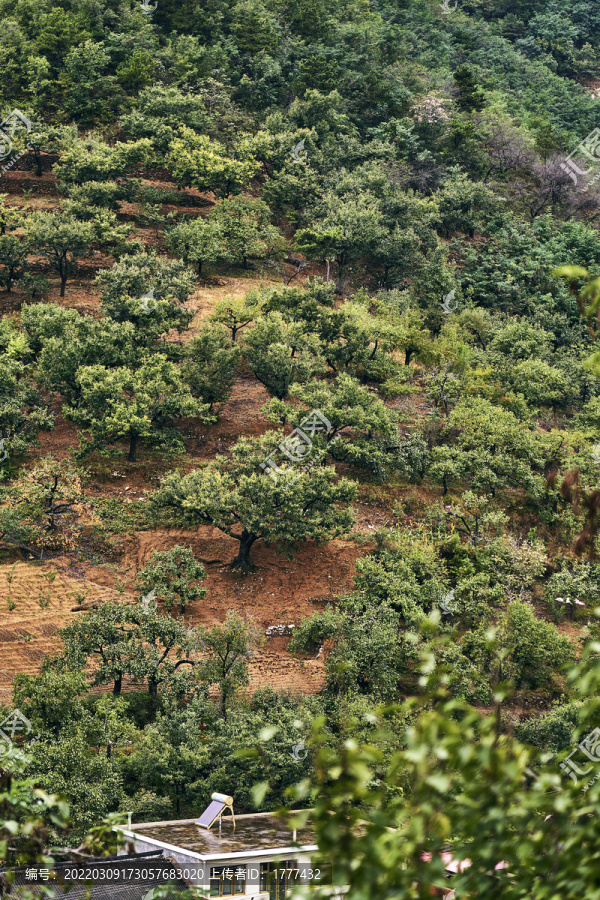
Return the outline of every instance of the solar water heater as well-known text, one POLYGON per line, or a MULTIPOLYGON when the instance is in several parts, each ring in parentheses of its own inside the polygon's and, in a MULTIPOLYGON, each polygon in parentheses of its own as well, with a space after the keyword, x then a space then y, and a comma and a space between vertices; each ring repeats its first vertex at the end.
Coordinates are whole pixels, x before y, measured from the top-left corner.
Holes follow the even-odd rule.
POLYGON ((235 828, 235 820, 233 810, 233 797, 216 792, 211 795, 211 802, 196 821, 196 825, 209 829, 217 819, 220 819, 225 810, 229 808, 235 828))

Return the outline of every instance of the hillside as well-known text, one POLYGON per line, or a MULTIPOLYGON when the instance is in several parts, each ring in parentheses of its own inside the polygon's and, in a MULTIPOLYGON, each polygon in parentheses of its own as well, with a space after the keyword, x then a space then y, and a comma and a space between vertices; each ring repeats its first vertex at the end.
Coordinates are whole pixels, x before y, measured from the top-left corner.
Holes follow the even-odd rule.
MULTIPOLYGON (((589 0, 332 0, 206 0, 35 4, 28 0, 2 0, 0 174, 0 722, 17 708, 29 722, 27 734, 0 737, 0 754, 27 783, 65 796, 72 812, 65 839, 73 846, 112 813, 150 822, 195 815, 214 790, 233 794, 241 811, 314 804, 321 853, 346 840, 363 862, 355 870, 344 856, 344 877, 357 899, 377 870, 383 896, 418 896, 440 881, 434 855, 456 845, 473 864, 455 895, 551 898, 540 886, 545 877, 562 896, 596 897, 593 813, 599 794, 563 760, 577 746, 593 764, 598 658, 600 459, 600 8, 589 0), (351 827, 352 810, 386 834, 404 835, 383 860, 351 827), (581 856, 541 872, 568 831, 581 856), (336 840, 318 804, 344 807, 336 840), (487 857, 472 809, 496 838, 487 857), (577 792, 587 791, 588 813, 577 813, 577 792)), ((58 841, 58 824, 48 819, 47 842, 58 841)))

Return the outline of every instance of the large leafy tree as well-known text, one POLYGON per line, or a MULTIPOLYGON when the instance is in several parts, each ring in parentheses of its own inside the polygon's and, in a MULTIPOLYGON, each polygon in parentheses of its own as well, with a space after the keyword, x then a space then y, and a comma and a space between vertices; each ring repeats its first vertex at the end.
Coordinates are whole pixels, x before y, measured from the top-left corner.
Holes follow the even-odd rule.
POLYGON ((271 418, 284 424, 289 419, 292 424, 301 426, 301 420, 310 410, 317 409, 329 423, 328 430, 321 435, 321 440, 332 458, 375 471, 382 476, 388 468, 400 464, 400 459, 395 459, 399 444, 397 417, 373 392, 346 373, 342 373, 331 383, 314 378, 304 385, 294 383, 289 390, 290 401, 299 401, 303 406, 294 407, 289 403, 283 404, 275 400, 268 403, 266 409, 271 418))
POLYGON ((490 648, 483 632, 466 633, 462 645, 463 651, 486 672, 491 672, 494 681, 513 680, 517 688, 526 685, 532 688, 551 684, 553 675, 566 664, 573 661, 575 649, 567 637, 560 634, 552 624, 537 619, 531 607, 519 600, 513 600, 499 625, 497 648, 490 648))
POLYGON ((0 282, 5 285, 8 293, 12 292, 12 286, 23 274, 26 259, 30 253, 30 248, 27 242, 20 239, 14 235, 4 235, 0 237, 0 266, 4 266, 0 274, 0 282))
POLYGON ((168 230, 165 236, 165 242, 169 250, 179 256, 185 263, 195 265, 198 275, 202 274, 204 264, 223 264, 228 262, 230 257, 224 233, 219 223, 213 219, 200 217, 181 222, 168 230))
POLYGON ((69 460, 57 460, 47 456, 31 469, 21 473, 17 479, 0 490, 0 539, 5 546, 18 548, 39 560, 54 552, 71 552, 79 550, 85 545, 86 532, 98 522, 84 495, 81 475, 69 460))
POLYGON ((35 164, 35 173, 38 178, 43 175, 42 153, 47 153, 61 151, 74 144, 78 140, 76 125, 63 126, 47 125, 41 122, 34 122, 32 130, 27 136, 27 143, 29 151, 33 156, 35 164))
POLYGON ((80 669, 94 661, 91 683, 95 685, 112 683, 114 696, 121 693, 124 677, 129 676, 135 681, 148 680, 149 694, 156 694, 158 686, 181 665, 193 663, 188 657, 191 635, 184 623, 170 616, 161 615, 151 604, 139 604, 135 606, 111 602, 89 610, 59 632, 65 644, 60 665, 69 669, 80 669))
POLYGON ((39 432, 51 430, 54 424, 54 419, 49 409, 49 404, 32 381, 30 369, 16 358, 11 353, 0 354, 0 438, 4 457, 23 453, 36 443, 39 432))
POLYGON ((286 242, 280 232, 270 221, 270 210, 266 203, 262 200, 242 195, 221 201, 209 214, 209 221, 219 228, 231 262, 247 269, 249 260, 258 260, 281 257, 284 253, 286 242))
POLYGON ((100 365, 81 367, 75 376, 81 392, 76 404, 65 404, 63 410, 65 417, 79 425, 90 436, 82 438, 82 450, 86 452, 109 445, 126 438, 129 442, 128 461, 135 462, 138 440, 165 440, 175 421, 185 416, 196 417, 207 423, 212 420, 208 406, 193 396, 182 378, 180 368, 160 353, 146 358, 137 369, 121 368, 109 369, 100 365))
POLYGON ((184 359, 182 365, 183 375, 193 394, 209 405, 211 412, 214 404, 228 400, 236 377, 236 365, 240 356, 239 347, 231 342, 225 330, 218 326, 208 326, 201 330, 199 334, 186 343, 184 359))
POLYGON ((193 94, 185 94, 175 85, 153 84, 146 87, 140 92, 136 106, 131 112, 121 117, 120 126, 126 134, 136 139, 148 138, 156 150, 164 154, 178 135, 178 125, 184 125, 197 132, 203 132, 209 122, 203 97, 193 94))
POLYGON ((96 280, 102 286, 101 310, 117 322, 133 322, 139 335, 145 342, 149 342, 158 335, 175 327, 179 332, 186 330, 194 314, 184 306, 194 289, 194 275, 183 261, 163 259, 153 251, 131 254, 117 263, 109 270, 100 271, 96 280))
POLYGON ((180 135, 171 142, 166 158, 166 166, 180 186, 195 186, 201 191, 212 191, 219 196, 225 197, 238 192, 249 183, 259 170, 260 165, 255 158, 240 145, 238 154, 230 157, 222 144, 207 137, 196 133, 185 125, 180 128, 180 135))
POLYGON ((81 395, 81 385, 76 376, 81 367, 99 364, 111 369, 126 365, 132 366, 139 365, 143 362, 137 343, 138 334, 133 322, 117 323, 107 316, 97 319, 90 316, 83 316, 74 310, 66 310, 52 304, 36 304, 23 309, 23 322, 32 352, 38 355, 37 379, 40 385, 52 391, 58 391, 68 402, 73 402, 81 395))
POLYGON ((494 494, 506 484, 523 486, 535 493, 542 489, 542 481, 535 471, 544 465, 544 446, 538 436, 511 412, 482 399, 466 399, 459 402, 449 415, 444 432, 444 443, 432 449, 431 475, 443 483, 445 493, 450 479, 468 478, 475 488, 482 488, 494 494))
POLYGON ((406 659, 412 655, 412 649, 408 649, 400 631, 397 613, 389 606, 381 603, 375 616, 373 607, 360 613, 328 609, 324 614, 316 614, 310 619, 305 619, 294 633, 290 650, 314 650, 314 644, 333 643, 333 647, 327 655, 325 662, 328 692, 338 697, 352 697, 358 694, 367 695, 375 702, 391 701, 397 697, 399 679, 406 670, 406 659))
POLYGON ((179 518, 194 524, 205 523, 212 525, 239 542, 239 550, 231 565, 247 574, 252 566, 250 550, 257 541, 286 546, 309 540, 321 542, 350 531, 353 519, 349 504, 356 492, 355 484, 345 479, 337 479, 334 469, 315 466, 308 473, 281 468, 281 476, 274 479, 259 471, 262 463, 268 469, 267 455, 274 450, 279 436, 272 434, 257 440, 241 439, 231 449, 229 457, 222 456, 188 475, 172 474, 166 477, 151 499, 156 506, 177 511, 179 518))
POLYGON ((59 212, 52 213, 39 212, 28 221, 26 231, 27 238, 38 251, 48 258, 60 277, 60 296, 64 297, 68 278, 76 271, 79 257, 86 255, 96 239, 96 231, 91 221, 82 221, 67 213, 59 212))
POLYGON ((80 722, 84 715, 84 698, 90 688, 82 671, 57 671, 55 657, 46 657, 42 662, 42 672, 38 675, 30 675, 23 672, 17 673, 13 682, 13 706, 21 711, 32 723, 32 729, 50 738, 56 738, 62 730, 80 722))
POLYGON ((355 197, 347 196, 341 197, 331 190, 316 206, 312 223, 310 228, 299 231, 296 236, 296 248, 311 260, 332 259, 338 264, 338 281, 341 282, 349 265, 356 262, 359 258, 374 252, 387 235, 382 209, 379 200, 367 191, 359 192, 355 197))
POLYGON ((307 334, 302 325, 294 324, 286 325, 279 313, 274 312, 258 319, 253 329, 246 335, 243 345, 243 352, 254 374, 270 393, 281 400, 286 398, 291 384, 295 382, 304 382, 326 370, 325 362, 320 355, 321 345, 317 336, 307 334))
POLYGON ((0 194, 0 235, 5 236, 7 231, 13 231, 22 224, 23 214, 19 207, 15 205, 6 203, 7 194, 0 194))
POLYGON ((199 665, 197 674, 202 683, 219 685, 221 715, 226 719, 229 707, 237 691, 248 684, 248 660, 253 650, 262 643, 262 635, 257 625, 250 619, 246 619, 234 612, 228 611, 223 624, 203 629, 200 633, 200 643, 203 653, 203 658, 199 665))
POLYGON ((217 303, 210 320, 224 326, 231 332, 231 340, 234 344, 238 335, 242 330, 255 321, 260 311, 260 301, 255 292, 251 292, 244 298, 226 297, 217 303))
POLYGON ((383 382, 397 370, 391 355, 402 343, 401 317, 394 305, 383 301, 375 301, 371 304, 365 296, 358 295, 330 314, 324 313, 320 319, 319 335, 324 346, 323 352, 329 365, 334 372, 348 370, 364 381, 383 382))
POLYGON ((126 143, 118 142, 111 147, 94 132, 90 132, 83 139, 75 141, 63 150, 59 163, 55 168, 56 177, 64 184, 83 184, 87 182, 101 182, 113 180, 125 179, 138 164, 147 162, 151 159, 152 149, 150 141, 146 139, 126 143))
MULTIPOLYGON (((597 718, 599 673, 596 646, 588 648, 581 666, 572 672, 571 684, 584 701, 579 707, 576 728, 569 741, 569 752, 576 748, 580 765, 590 771, 589 780, 560 773, 559 761, 500 732, 498 714, 484 714, 463 702, 448 698, 438 675, 427 677, 429 658, 422 661, 425 696, 382 711, 372 719, 374 727, 362 742, 350 738, 359 722, 348 723, 337 741, 321 717, 314 722, 311 743, 316 773, 290 792, 292 805, 310 797, 319 855, 313 866, 335 857, 334 883, 343 885, 350 898, 366 898, 376 889, 381 895, 426 898, 452 889, 458 897, 497 895, 508 900, 548 900, 561 894, 593 900, 599 887, 597 838, 600 785, 593 777, 590 762, 597 718), (389 752, 399 725, 404 745, 389 752), (451 881, 448 868, 448 849, 453 861, 451 881), (588 756, 577 750, 586 741, 588 756)), ((295 819, 297 826, 304 820, 302 815, 295 819)))
POLYGON ((162 603, 170 610, 175 603, 179 604, 182 614, 189 603, 204 599, 207 594, 206 589, 200 586, 200 582, 207 576, 202 564, 196 560, 191 549, 177 544, 172 550, 154 552, 151 558, 139 572, 136 579, 139 589, 151 597, 155 603, 162 603))

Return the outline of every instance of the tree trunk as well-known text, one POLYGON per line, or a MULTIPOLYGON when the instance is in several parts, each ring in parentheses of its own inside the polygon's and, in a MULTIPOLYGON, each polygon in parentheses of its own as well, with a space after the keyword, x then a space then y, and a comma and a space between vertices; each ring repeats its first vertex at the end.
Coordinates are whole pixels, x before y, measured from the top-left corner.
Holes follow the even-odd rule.
POLYGON ((325 280, 328 284, 330 280, 330 260, 328 259, 324 262, 326 262, 326 276, 325 280))
POLYGON ((35 170, 35 174, 37 177, 41 177, 43 173, 42 166, 41 154, 39 150, 34 150, 36 168, 35 170))
POLYGON ((130 432, 130 444, 128 456, 128 461, 132 462, 136 462, 136 451, 138 436, 136 432, 130 432))
POLYGON ((230 565, 232 569, 240 568, 243 575, 248 574, 253 565, 250 559, 250 550, 257 537, 244 529, 240 538, 238 538, 240 543, 238 555, 234 559, 230 565))
POLYGON ((203 261, 201 260, 200 260, 197 265, 197 271, 199 276, 201 276, 202 272, 203 261))
POLYGON ((121 671, 114 680, 113 695, 118 697, 121 693, 122 685, 122 678, 123 676, 121 671))
POLYGON ((61 283, 60 294, 61 298, 64 297, 67 280, 67 269, 66 260, 61 259, 59 271, 61 279, 61 283))
POLYGON ((225 722, 227 719, 227 693, 225 688, 222 684, 221 689, 220 703, 221 709, 221 714, 225 722))
POLYGON ((149 695, 153 697, 157 697, 158 693, 158 687, 159 683, 158 679, 154 676, 150 676, 148 680, 148 691, 149 695))

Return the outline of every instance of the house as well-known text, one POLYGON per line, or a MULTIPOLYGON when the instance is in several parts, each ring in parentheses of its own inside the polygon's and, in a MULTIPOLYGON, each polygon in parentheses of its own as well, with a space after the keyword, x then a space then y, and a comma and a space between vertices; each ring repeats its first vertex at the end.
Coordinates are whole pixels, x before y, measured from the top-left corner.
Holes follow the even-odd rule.
POLYGON ((199 897, 212 898, 234 896, 251 900, 282 900, 296 884, 332 884, 331 866, 321 869, 311 869, 311 856, 317 849, 310 824, 298 831, 293 831, 272 813, 257 813, 232 817, 221 817, 211 828, 203 827, 194 819, 147 823, 131 825, 125 830, 125 837, 136 853, 160 853, 177 863, 180 878, 197 887, 199 897))

